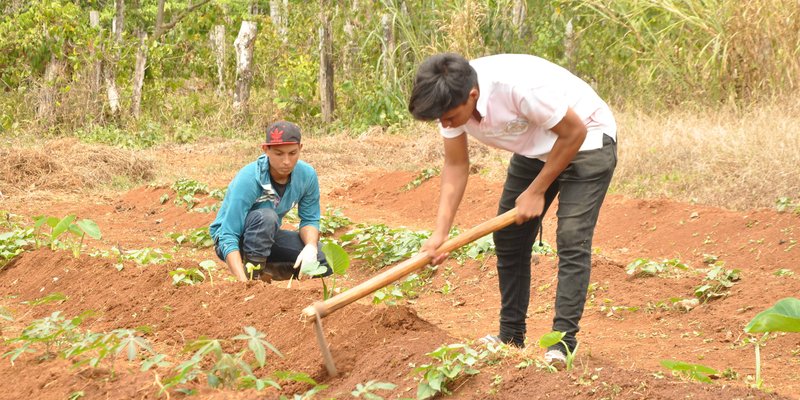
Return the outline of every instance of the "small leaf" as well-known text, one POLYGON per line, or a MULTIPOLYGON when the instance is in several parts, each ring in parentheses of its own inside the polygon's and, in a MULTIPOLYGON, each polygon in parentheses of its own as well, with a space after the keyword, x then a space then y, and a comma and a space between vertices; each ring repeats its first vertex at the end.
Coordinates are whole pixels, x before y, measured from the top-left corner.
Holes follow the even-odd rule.
POLYGON ((98 226, 94 221, 87 219, 82 219, 75 223, 80 227, 80 229, 84 232, 89 236, 97 240, 101 239, 101 234, 100 230, 98 226))
POLYGON ((562 340, 565 335, 565 332, 554 331, 549 333, 542 336, 539 340, 539 346, 542 348, 547 348, 554 345, 558 343, 562 340))
POLYGON ((74 221, 76 217, 74 214, 70 214, 59 221, 53 229, 51 236, 54 239, 58 237, 62 234, 69 228, 70 224, 74 221))

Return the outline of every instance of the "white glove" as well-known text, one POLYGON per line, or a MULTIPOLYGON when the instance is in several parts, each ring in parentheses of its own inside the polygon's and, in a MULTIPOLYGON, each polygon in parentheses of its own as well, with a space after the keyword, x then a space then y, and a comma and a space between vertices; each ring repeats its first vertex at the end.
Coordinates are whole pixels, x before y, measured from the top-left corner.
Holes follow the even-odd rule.
POLYGON ((301 272, 304 267, 310 267, 310 264, 317 262, 317 246, 314 244, 306 244, 300 253, 293 267, 296 271, 299 268, 301 272))

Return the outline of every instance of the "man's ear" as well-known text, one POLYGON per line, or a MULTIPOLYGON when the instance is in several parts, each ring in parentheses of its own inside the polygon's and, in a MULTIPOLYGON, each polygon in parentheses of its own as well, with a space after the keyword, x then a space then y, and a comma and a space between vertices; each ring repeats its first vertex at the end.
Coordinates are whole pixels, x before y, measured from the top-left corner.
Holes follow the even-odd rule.
POLYGON ((303 145, 304 144, 300 143, 298 145, 298 151, 301 151, 303 147, 303 145))
POLYGON ((473 100, 478 98, 479 96, 479 90, 477 87, 473 87, 470 91, 468 96, 473 98, 473 100))
POLYGON ((268 149, 268 146, 265 144, 261 144, 261 148, 264 153, 266 153, 268 149))

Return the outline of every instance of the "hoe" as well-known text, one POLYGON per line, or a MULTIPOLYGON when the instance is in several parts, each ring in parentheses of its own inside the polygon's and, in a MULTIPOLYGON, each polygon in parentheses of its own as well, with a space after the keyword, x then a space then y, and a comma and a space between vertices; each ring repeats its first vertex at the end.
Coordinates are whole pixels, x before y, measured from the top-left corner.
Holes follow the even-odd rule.
MULTIPOLYGON (((303 309, 302 314, 305 321, 313 321, 317 338, 328 374, 332 377, 337 375, 337 370, 327 342, 323 333, 322 318, 345 306, 350 304, 427 265, 431 259, 425 252, 420 252, 407 260, 378 274, 350 289, 326 300, 317 302, 303 309)), ((446 241, 438 248, 437 252, 451 252, 486 235, 509 225, 514 222, 517 212, 515 208, 480 224, 446 241)))

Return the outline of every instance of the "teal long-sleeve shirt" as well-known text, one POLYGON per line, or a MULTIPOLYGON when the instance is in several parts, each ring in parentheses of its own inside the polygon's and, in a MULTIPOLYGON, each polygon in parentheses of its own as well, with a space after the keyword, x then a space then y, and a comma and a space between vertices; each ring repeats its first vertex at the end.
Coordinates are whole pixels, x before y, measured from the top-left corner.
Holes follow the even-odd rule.
POLYGON ((319 229, 320 213, 320 199, 318 179, 316 172, 309 164, 301 160, 297 162, 283 196, 279 198, 270 181, 269 170, 269 161, 267 155, 261 155, 257 160, 247 165, 240 170, 229 185, 224 199, 215 219, 210 226, 210 234, 215 240, 225 258, 229 253, 239 250, 239 244, 243 233, 245 219, 249 211, 266 207, 274 209, 281 220, 297 204, 301 228, 305 226, 313 226, 319 229))

